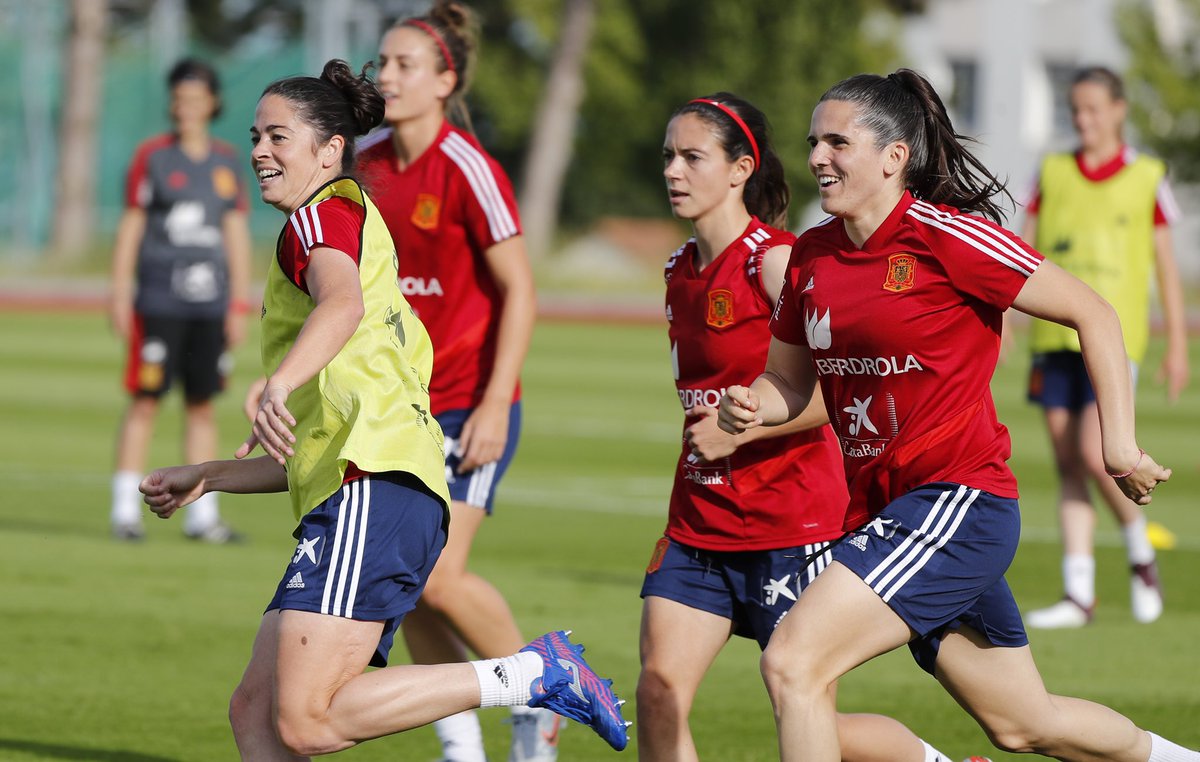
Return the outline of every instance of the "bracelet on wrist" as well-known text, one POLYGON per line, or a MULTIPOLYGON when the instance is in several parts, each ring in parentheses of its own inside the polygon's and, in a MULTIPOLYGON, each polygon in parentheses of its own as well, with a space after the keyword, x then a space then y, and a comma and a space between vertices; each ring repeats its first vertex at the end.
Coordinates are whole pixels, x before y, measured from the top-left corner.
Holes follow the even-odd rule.
POLYGON ((231 300, 229 307, 229 311, 235 314, 241 315, 250 314, 253 310, 253 306, 249 301, 243 300, 231 300))
POLYGON ((1110 477, 1119 479, 1128 477, 1136 471, 1146 453, 1143 449, 1139 448, 1139 455, 1137 460, 1133 466, 1128 471, 1121 473, 1113 473, 1106 470, 1106 472, 1110 477))

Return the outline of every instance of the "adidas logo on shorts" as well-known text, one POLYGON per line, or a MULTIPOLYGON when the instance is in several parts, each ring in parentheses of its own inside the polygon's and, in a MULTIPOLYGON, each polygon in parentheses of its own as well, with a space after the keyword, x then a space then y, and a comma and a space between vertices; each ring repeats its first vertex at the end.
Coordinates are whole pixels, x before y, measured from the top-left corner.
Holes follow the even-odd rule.
POLYGON ((286 586, 287 589, 303 589, 305 586, 300 572, 296 572, 288 582, 286 586))
POLYGON ((865 551, 868 537, 864 534, 859 534, 850 538, 848 543, 856 547, 861 551, 865 551))

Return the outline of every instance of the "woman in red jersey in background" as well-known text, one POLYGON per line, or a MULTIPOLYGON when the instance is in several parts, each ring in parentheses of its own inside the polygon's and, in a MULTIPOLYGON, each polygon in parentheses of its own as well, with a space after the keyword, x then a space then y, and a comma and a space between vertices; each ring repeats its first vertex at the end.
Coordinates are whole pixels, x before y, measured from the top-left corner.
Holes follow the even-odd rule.
MULTIPOLYGON (((829 560, 829 542, 839 537, 847 498, 839 451, 819 396, 800 417, 787 425, 733 436, 717 428, 716 406, 726 386, 747 379, 765 360, 770 339, 768 321, 782 287, 793 235, 782 230, 790 197, 782 166, 769 141, 765 116, 751 104, 726 92, 692 101, 676 111, 668 125, 663 152, 665 181, 674 214, 693 223, 694 236, 671 257, 665 270, 668 330, 676 386, 685 414, 684 442, 675 476, 665 536, 658 541, 645 576, 637 709, 640 760, 698 760, 687 717, 700 682, 731 634, 753 638, 764 648, 777 624, 829 560)), ((845 760, 890 762, 943 762, 946 758, 894 720, 876 715, 843 715, 845 760)))
MULTIPOLYGON (((524 642, 504 597, 491 583, 466 568, 474 536, 493 505, 495 488, 515 453, 521 418, 519 376, 531 337, 536 307, 532 274, 523 243, 511 182, 471 133, 463 101, 476 45, 470 9, 453 2, 437 2, 426 16, 401 20, 385 33, 380 45, 377 80, 386 100, 385 129, 362 142, 359 168, 397 245, 400 288, 431 333, 436 365, 430 384, 432 412, 445 431, 447 476, 452 496, 452 531, 418 607, 402 627, 413 660, 421 664, 466 659, 466 649, 487 657, 508 653, 524 642)), ((519 708, 514 711, 513 760, 555 760, 558 716, 519 708)), ((483 747, 478 721, 473 713, 436 723, 447 761, 483 762, 483 747)))
POLYGON ((764 652, 762 669, 775 711, 783 761, 834 762, 844 757, 832 689, 843 674, 874 657, 907 644, 915 657, 977 721, 998 748, 1066 760, 1128 762, 1198 762, 1200 755, 1140 729, 1118 713, 1092 702, 1049 694, 1037 670, 1012 592, 1004 579, 1021 534, 1016 482, 1006 463, 1012 446, 1006 429, 998 422, 989 386, 1000 351, 1002 313, 1009 307, 1076 328, 1097 394, 1106 467, 1128 498, 1147 505, 1157 484, 1171 476, 1136 444, 1131 385, 1120 325, 1110 304, 993 221, 1002 215, 993 199, 1004 187, 960 142, 938 95, 923 77, 905 68, 888 76, 858 75, 830 87, 812 113, 809 164, 829 219, 797 239, 771 329, 773 335, 765 370, 749 387, 730 386, 720 404, 720 426, 733 433, 784 423, 807 410, 818 383, 843 451, 850 496, 845 526, 850 535, 833 549, 833 560, 801 597, 764 652))

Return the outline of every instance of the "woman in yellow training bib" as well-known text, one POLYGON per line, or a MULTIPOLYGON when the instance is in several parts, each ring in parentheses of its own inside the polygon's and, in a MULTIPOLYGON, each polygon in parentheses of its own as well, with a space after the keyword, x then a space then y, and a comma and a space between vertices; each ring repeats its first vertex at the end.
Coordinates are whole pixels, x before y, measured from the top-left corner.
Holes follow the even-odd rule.
POLYGON ((151 510, 165 518, 207 492, 288 492, 298 524, 294 534, 298 542, 263 616, 248 666, 230 701, 229 716, 240 755, 247 760, 294 760, 337 751, 476 707, 524 705, 547 708, 592 726, 616 749, 627 745, 627 733, 616 697, 561 632, 549 633, 509 656, 465 663, 393 666, 366 673, 367 665, 383 667, 397 627, 416 603, 446 541, 449 495, 444 475, 441 429, 430 414, 428 386, 434 352, 428 335, 397 287, 396 250, 378 210, 354 178, 355 139, 381 122, 385 100, 365 74, 355 76, 342 60, 327 63, 320 77, 293 77, 269 84, 259 101, 251 131, 251 160, 263 200, 288 215, 269 268, 262 315, 262 360, 267 379, 249 436, 231 460, 156 470, 140 484, 151 510), (246 458, 259 445, 267 455, 246 458))
MULTIPOLYGON (((1140 154, 1124 143, 1122 130, 1127 108, 1121 79, 1107 68, 1083 68, 1075 77, 1070 93, 1073 123, 1081 144, 1075 153, 1045 157, 1029 207, 1023 236, 1048 258, 1091 286, 1118 310, 1134 378, 1143 359, 1149 336, 1149 299, 1151 276, 1156 276, 1169 345, 1158 376, 1166 382, 1168 399, 1173 402, 1186 384, 1189 374, 1182 290, 1171 244, 1169 225, 1178 215, 1162 161, 1140 154)), ((1026 624, 1036 628, 1081 627, 1092 620, 1095 601, 1093 538, 1097 517, 1088 489, 1092 481, 1122 527, 1130 566, 1132 614, 1138 622, 1152 622, 1160 616, 1163 607, 1154 550, 1148 538, 1146 517, 1141 507, 1125 497, 1103 468, 1098 410, 1074 330, 1036 319, 1031 328, 1032 365, 1028 398, 1043 407, 1060 481, 1059 511, 1063 537, 1064 598, 1052 606, 1027 613, 1026 624)))

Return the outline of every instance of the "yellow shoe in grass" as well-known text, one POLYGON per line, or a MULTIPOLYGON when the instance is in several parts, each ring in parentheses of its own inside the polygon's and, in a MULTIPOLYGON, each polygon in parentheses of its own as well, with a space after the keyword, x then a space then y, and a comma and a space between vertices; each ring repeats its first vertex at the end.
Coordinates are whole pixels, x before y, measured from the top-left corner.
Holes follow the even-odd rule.
POLYGON ((1152 546, 1157 550, 1171 550, 1176 548, 1177 544, 1177 537, 1172 531, 1160 523, 1153 521, 1148 521, 1146 529, 1147 536, 1152 546))

